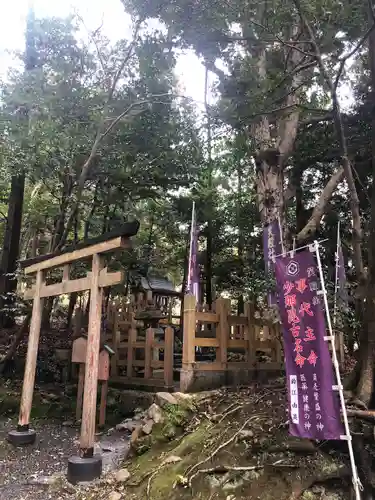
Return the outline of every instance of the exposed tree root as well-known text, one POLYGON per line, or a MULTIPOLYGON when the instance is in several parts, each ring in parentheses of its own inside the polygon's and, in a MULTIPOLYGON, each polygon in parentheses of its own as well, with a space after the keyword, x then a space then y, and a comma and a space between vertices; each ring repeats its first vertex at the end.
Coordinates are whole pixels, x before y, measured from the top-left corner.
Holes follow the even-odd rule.
POLYGON ((288 500, 298 500, 303 494, 307 489, 311 488, 314 484, 319 483, 323 483, 328 481, 347 478, 351 478, 351 471, 347 467, 343 467, 332 473, 330 472, 317 474, 316 476, 308 477, 303 481, 296 483, 292 486, 292 493, 288 500))
MULTIPOLYGON (((213 458, 218 452, 227 446, 236 439, 236 438, 240 433, 248 424, 251 420, 253 420, 258 417, 257 415, 251 417, 247 419, 241 427, 226 441, 219 446, 207 457, 203 460, 195 464, 186 471, 186 475, 188 474, 192 474, 192 472, 199 468, 199 466, 207 462, 213 458)), ((189 486, 191 486, 191 478, 189 481, 189 486)), ((195 475, 191 476, 192 477, 195 475)))
POLYGON ((288 442, 278 445, 271 446, 267 448, 267 452, 271 453, 275 453, 289 451, 297 453, 311 454, 316 453, 317 449, 312 441, 306 440, 302 440, 296 441, 291 441, 289 444, 288 442))
POLYGON ((348 416, 352 417, 356 417, 373 423, 375 422, 375 411, 367 410, 360 410, 348 409, 347 412, 348 416))

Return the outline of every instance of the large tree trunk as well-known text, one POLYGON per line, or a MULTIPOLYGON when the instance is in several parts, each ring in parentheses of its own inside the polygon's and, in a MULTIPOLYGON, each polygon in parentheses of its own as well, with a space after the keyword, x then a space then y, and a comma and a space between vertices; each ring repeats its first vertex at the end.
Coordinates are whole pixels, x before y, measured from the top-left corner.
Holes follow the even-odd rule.
POLYGON ((211 122, 210 109, 208 103, 208 69, 206 69, 205 76, 205 92, 204 96, 207 125, 207 150, 208 184, 208 198, 206 204, 207 221, 206 252, 205 272, 206 284, 206 302, 210 307, 212 304, 212 263, 213 241, 213 204, 212 181, 212 145, 211 122))
MULTIPOLYGON (((238 248, 237 246, 239 264, 240 268, 240 272, 243 273, 244 267, 244 240, 242 220, 242 181, 243 183, 242 172, 240 162, 238 162, 237 167, 237 195, 236 206, 237 210, 236 212, 237 218, 238 240, 238 248)), ((244 313, 244 297, 242 293, 238 296, 238 304, 237 311, 238 315, 239 315, 244 313)))
MULTIPOLYGON (((0 305, 1 309, 0 320, 1 326, 6 327, 10 327, 14 325, 14 312, 13 308, 17 283, 15 276, 16 267, 19 256, 23 205, 25 182, 25 176, 22 170, 19 174, 12 176, 11 183, 11 191, 9 200, 7 221, 6 226, 0 268, 0 305)), ((34 13, 32 9, 28 13, 26 32, 25 63, 25 70, 29 71, 35 68, 37 62, 35 46, 34 21, 34 13)), ((28 113, 26 113, 26 118, 28 121, 28 113)))
POLYGON ((280 217, 281 224, 283 220, 284 208, 283 179, 283 170, 279 163, 279 153, 275 150, 270 149, 259 153, 256 161, 257 167, 257 190, 258 204, 262 222, 266 225, 280 217))
POLYGON ((15 276, 19 251, 20 240, 22 220, 22 213, 24 193, 25 179, 24 175, 12 176, 11 185, 11 191, 9 201, 6 226, 0 266, 0 322, 2 327, 10 327, 14 326, 14 313, 15 295, 17 284, 16 276, 15 276))
MULTIPOLYGON (((372 124, 372 196, 371 201, 370 232, 368 246, 368 266, 366 294, 365 317, 365 328, 360 339, 360 357, 359 361, 360 371, 360 376, 357 388, 357 395, 368 407, 373 396, 374 384, 375 339, 375 115, 373 115, 372 124)), ((375 109, 375 32, 372 30, 369 37, 369 62, 371 77, 371 101, 373 109, 375 109)), ((369 13, 370 22, 373 23, 373 13, 370 8, 369 13)))

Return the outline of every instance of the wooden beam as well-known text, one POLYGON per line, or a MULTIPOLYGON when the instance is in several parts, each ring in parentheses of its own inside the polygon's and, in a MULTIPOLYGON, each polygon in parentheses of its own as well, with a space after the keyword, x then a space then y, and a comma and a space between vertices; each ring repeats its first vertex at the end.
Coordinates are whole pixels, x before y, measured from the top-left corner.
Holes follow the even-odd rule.
POLYGON ((118 376, 116 377, 111 377, 110 381, 114 383, 118 383, 131 386, 136 385, 136 386, 155 387, 165 387, 165 383, 163 379, 154 378, 150 379, 146 379, 142 377, 131 377, 131 378, 123 376, 118 376))
POLYGON ((37 358, 41 324, 42 319, 43 301, 40 295, 40 291, 43 285, 44 279, 43 272, 38 270, 36 280, 36 288, 33 305, 28 342, 27 355, 23 383, 18 425, 20 430, 27 430, 29 425, 33 394, 34 390, 35 376, 37 358))
POLYGON ((103 293, 103 289, 99 287, 99 276, 100 272, 103 267, 103 257, 95 253, 92 258, 92 276, 90 294, 90 303, 86 361, 82 419, 80 442, 80 457, 92 457, 94 452, 96 416, 97 390, 98 386, 99 361, 100 339, 103 293))
POLYGON ((174 330, 170 327, 165 328, 165 338, 164 361, 164 380, 166 387, 173 386, 173 375, 174 353, 174 330))
POLYGON ((216 348, 220 347, 220 343, 218 339, 216 338, 197 338, 196 336, 195 341, 195 346, 204 347, 209 347, 216 348))
MULTIPOLYGON (((50 285, 43 285, 41 289, 40 296, 41 298, 73 293, 90 289, 91 285, 91 273, 89 273, 88 277, 65 281, 50 285)), ((125 273, 122 271, 108 273, 104 268, 99 275, 99 288, 109 287, 124 282, 125 278, 125 273)), ((33 298, 35 294, 35 286, 30 289, 25 291, 23 299, 28 300, 33 298)))
POLYGON ((139 229, 140 224, 139 221, 134 220, 134 221, 125 223, 113 230, 96 237, 84 240, 78 243, 75 243, 64 248, 63 250, 30 258, 19 262, 21 269, 25 269, 25 268, 61 255, 66 254, 102 243, 119 237, 130 238, 136 235, 139 229))
POLYGON ((207 312, 196 312, 196 321, 198 321, 204 323, 218 323, 219 321, 219 317, 217 313, 207 312))
POLYGON ((184 369, 192 369, 192 364, 195 360, 195 345, 196 323, 196 299, 194 295, 186 295, 184 298, 184 305, 183 328, 183 350, 182 365, 184 369))
POLYGON ((245 316, 241 316, 229 315, 228 318, 228 323, 230 326, 235 325, 240 325, 247 326, 249 321, 247 317, 245 316))
POLYGON ((40 270, 50 269, 65 265, 78 260, 87 259, 96 254, 102 254, 119 249, 130 248, 131 243, 129 238, 122 237, 118 237, 113 239, 67 253, 59 255, 43 261, 30 265, 24 269, 25 274, 29 274, 34 273, 40 270))

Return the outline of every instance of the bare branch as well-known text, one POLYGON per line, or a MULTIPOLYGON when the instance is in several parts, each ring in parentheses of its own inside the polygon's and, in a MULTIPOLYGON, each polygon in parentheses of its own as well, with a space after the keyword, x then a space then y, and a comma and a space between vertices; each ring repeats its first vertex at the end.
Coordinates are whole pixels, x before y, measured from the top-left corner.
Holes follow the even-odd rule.
MULTIPOLYGON (((333 114, 332 112, 328 112, 321 116, 313 116, 300 121, 300 125, 302 126, 316 124, 314 123, 319 123, 325 121, 332 121, 333 119, 333 114)), ((316 110, 317 113, 320 110, 316 110)), ((326 110, 322 110, 322 112, 324 111, 326 110)))
POLYGON ((310 236, 314 235, 327 208, 329 202, 337 186, 342 179, 344 175, 344 169, 341 165, 332 176, 326 185, 321 194, 318 202, 314 208, 311 216, 309 220, 303 229, 298 233, 297 237, 297 241, 302 241, 306 240, 310 236))
POLYGON ((345 56, 341 59, 340 66, 334 82, 334 88, 337 89, 339 82, 340 79, 346 63, 348 59, 350 59, 362 46, 366 41, 370 35, 371 33, 375 28, 375 20, 374 20, 371 26, 370 26, 362 37, 353 49, 345 56))
MULTIPOLYGON (((314 53, 303 50, 298 47, 297 44, 284 41, 282 38, 276 35, 268 28, 260 23, 255 21, 252 19, 248 20, 256 26, 262 29, 270 34, 275 37, 278 42, 282 45, 286 47, 288 47, 308 57, 315 57, 314 53)), ((308 43, 308 41, 305 42, 308 43)))
POLYGON ((108 101, 111 101, 119 80, 133 52, 137 38, 143 19, 140 18, 136 23, 131 43, 129 45, 128 49, 122 62, 115 75, 108 97, 108 101))
POLYGON ((220 82, 222 82, 225 80, 226 76, 225 72, 217 67, 214 63, 205 59, 204 61, 204 65, 206 68, 207 69, 213 73, 219 78, 220 82))
POLYGON ((344 170, 345 176, 348 186, 350 195, 349 199, 351 208, 352 216, 353 245, 355 265, 358 277, 361 281, 364 277, 364 266, 361 248, 362 232, 361 219, 359 209, 359 200, 357 191, 349 158, 346 138, 337 93, 337 86, 332 80, 324 64, 321 51, 319 47, 312 27, 302 9, 300 0, 293 0, 302 22, 306 29, 311 40, 322 76, 331 94, 332 103, 333 119, 338 137, 340 147, 341 159, 341 164, 344 170))

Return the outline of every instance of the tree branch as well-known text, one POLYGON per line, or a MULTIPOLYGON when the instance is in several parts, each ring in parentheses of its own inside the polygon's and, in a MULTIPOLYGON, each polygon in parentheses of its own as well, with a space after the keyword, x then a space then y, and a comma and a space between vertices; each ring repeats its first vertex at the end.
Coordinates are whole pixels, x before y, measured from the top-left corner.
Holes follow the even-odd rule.
POLYGON ((364 267, 361 248, 362 234, 361 220, 359 208, 359 199, 348 154, 347 144, 337 93, 337 85, 332 80, 324 64, 321 51, 316 40, 312 27, 302 9, 300 0, 293 0, 302 22, 306 29, 311 40, 322 76, 331 94, 332 103, 333 119, 340 146, 341 160, 341 164, 344 170, 346 180, 348 185, 350 197, 349 197, 352 215, 353 246, 355 267, 359 280, 363 280, 364 276, 364 267))
POLYGON ((365 42, 375 27, 375 19, 372 24, 367 30, 355 47, 348 54, 342 58, 340 62, 340 66, 334 82, 334 88, 337 89, 339 82, 341 76, 345 66, 346 61, 352 57, 361 47, 365 42))
POLYGON ((223 82, 226 78, 227 75, 226 75, 224 71, 216 67, 216 65, 211 61, 209 61, 205 59, 204 61, 204 65, 206 68, 207 69, 212 72, 219 78, 220 82, 223 82))
POLYGON ((305 226, 297 235, 297 241, 301 242, 314 235, 325 212, 329 202, 337 186, 342 179, 344 175, 344 169, 341 165, 332 176, 324 188, 309 220, 305 226))

